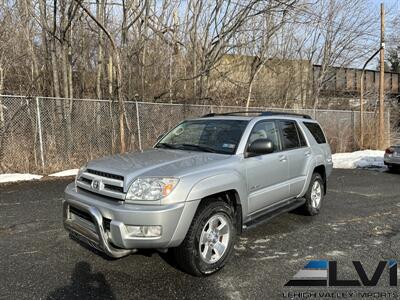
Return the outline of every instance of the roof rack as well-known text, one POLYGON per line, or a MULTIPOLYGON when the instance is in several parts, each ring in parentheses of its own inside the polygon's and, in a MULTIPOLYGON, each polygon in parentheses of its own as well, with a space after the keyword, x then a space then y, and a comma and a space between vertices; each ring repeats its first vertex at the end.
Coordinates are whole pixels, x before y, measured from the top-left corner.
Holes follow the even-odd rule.
POLYGON ((312 119, 311 116, 304 114, 300 114, 287 112, 269 111, 256 111, 252 110, 254 111, 236 111, 225 113, 210 113, 202 116, 203 118, 207 117, 224 116, 232 116, 244 114, 257 114, 257 116, 294 116, 303 118, 308 119, 312 119))

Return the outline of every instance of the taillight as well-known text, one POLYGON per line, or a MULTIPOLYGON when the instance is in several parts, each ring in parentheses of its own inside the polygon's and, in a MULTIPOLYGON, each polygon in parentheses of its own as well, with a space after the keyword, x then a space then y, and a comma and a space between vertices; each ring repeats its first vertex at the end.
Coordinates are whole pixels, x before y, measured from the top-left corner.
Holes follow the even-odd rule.
POLYGON ((385 150, 385 154, 393 154, 394 153, 394 149, 392 148, 388 148, 385 150))

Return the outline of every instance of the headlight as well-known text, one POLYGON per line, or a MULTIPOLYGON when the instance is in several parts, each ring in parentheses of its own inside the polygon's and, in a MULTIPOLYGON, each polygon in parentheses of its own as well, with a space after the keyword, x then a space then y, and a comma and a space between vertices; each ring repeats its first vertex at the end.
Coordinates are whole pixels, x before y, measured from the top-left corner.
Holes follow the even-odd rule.
POLYGON ((168 178, 150 177, 147 178, 139 178, 134 181, 131 185, 126 196, 126 200, 159 200, 169 195, 173 190, 176 186, 180 179, 174 178, 168 178))

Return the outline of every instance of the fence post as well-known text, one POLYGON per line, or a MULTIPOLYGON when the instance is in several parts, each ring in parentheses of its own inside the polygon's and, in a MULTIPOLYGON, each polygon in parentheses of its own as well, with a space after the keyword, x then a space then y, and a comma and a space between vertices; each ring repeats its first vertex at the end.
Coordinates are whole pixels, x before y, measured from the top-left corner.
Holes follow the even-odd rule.
POLYGON ((135 104, 136 108, 136 112, 137 124, 138 136, 139 150, 142 151, 141 133, 140 123, 139 110, 139 108, 137 100, 135 104))
POLYGON ((391 118, 390 111, 391 110, 387 109, 386 117, 387 123, 386 121, 387 125, 386 123, 387 131, 387 137, 386 141, 387 145, 386 145, 387 147, 391 146, 391 133, 390 122, 391 118))
POLYGON ((356 130, 355 126, 356 128, 355 115, 355 111, 352 111, 351 114, 351 118, 352 134, 352 140, 353 138, 352 146, 352 150, 353 152, 356 147, 356 130))
POLYGON ((39 138, 40 152, 42 168, 42 172, 44 173, 45 169, 44 155, 43 146, 42 129, 41 124, 41 116, 39 103, 39 99, 40 98, 36 97, 36 108, 37 118, 38 130, 39 138))

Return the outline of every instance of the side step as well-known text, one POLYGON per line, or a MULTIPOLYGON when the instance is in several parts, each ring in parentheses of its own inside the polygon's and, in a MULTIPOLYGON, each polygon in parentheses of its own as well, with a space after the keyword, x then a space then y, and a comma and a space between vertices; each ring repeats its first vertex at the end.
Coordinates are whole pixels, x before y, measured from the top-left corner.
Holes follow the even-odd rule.
POLYGON ((293 210, 301 206, 306 202, 305 198, 295 198, 272 207, 265 210, 258 214, 253 218, 245 224, 243 226, 243 230, 251 229, 260 224, 262 224, 268 221, 269 221, 275 217, 282 214, 293 210))

